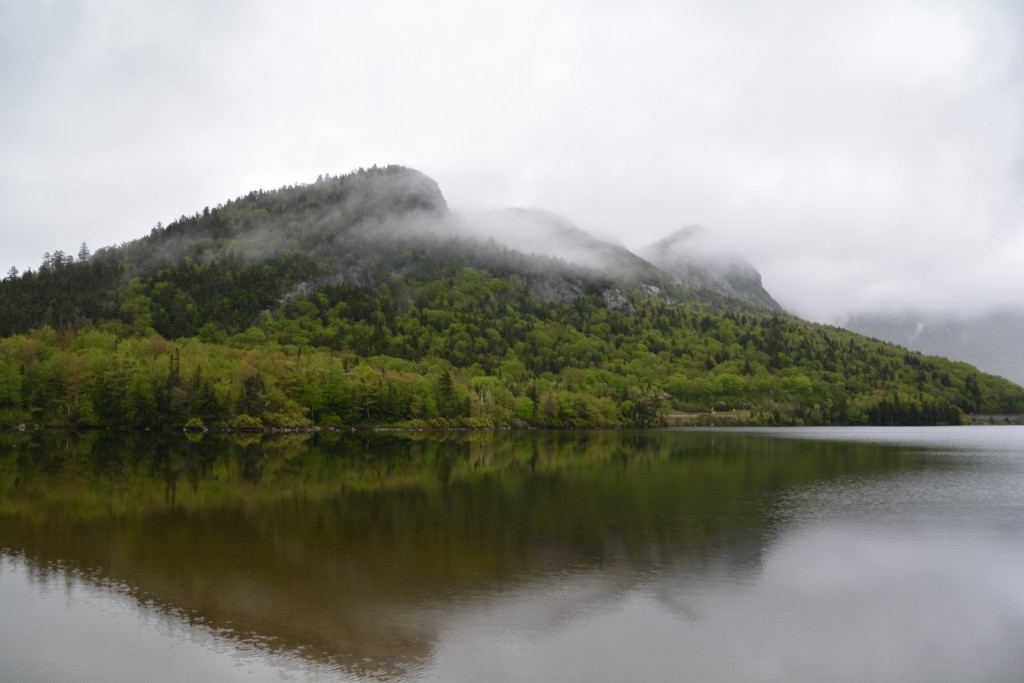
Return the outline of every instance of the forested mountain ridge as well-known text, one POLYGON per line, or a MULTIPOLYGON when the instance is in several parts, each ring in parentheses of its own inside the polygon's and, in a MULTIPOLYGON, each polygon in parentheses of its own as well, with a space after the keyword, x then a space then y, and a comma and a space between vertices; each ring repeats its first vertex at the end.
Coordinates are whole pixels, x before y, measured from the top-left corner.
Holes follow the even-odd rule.
POLYGON ((985 371, 1005 377, 1024 386, 1024 356, 1021 351, 1024 338, 1024 312, 1002 310, 980 316, 966 317, 917 313, 865 314, 850 317, 842 324, 848 329, 932 355, 938 355, 967 362, 985 371))
POLYGON ((834 328, 804 322, 780 313, 773 300, 743 299, 702 287, 544 212, 514 210, 473 217, 453 216, 435 182, 414 170, 387 166, 269 192, 259 191, 157 228, 144 238, 90 255, 84 245, 77 259, 58 252, 47 256, 38 271, 6 277, 0 285, 0 423, 73 424, 130 427, 201 425, 239 428, 360 425, 478 426, 613 426, 654 424, 677 412, 737 411, 738 420, 753 423, 951 423, 964 413, 1024 411, 1024 389, 963 364, 916 354, 834 328))
POLYGON ((190 337, 209 322, 234 334, 250 326, 261 312, 273 309, 293 292, 310 292, 320 283, 355 284, 371 288, 396 276, 434 274, 462 267, 523 276, 543 298, 559 300, 578 296, 582 291, 648 285, 673 288, 673 298, 720 311, 752 308, 701 283, 682 283, 622 247, 599 240, 551 213, 511 209, 466 219, 450 214, 436 182, 414 170, 392 166, 359 171, 345 176, 321 178, 312 184, 255 191, 218 207, 182 217, 165 227, 158 224, 148 236, 77 259, 60 251, 45 256, 39 270, 0 281, 0 336, 25 331, 43 323, 58 327, 82 319, 118 320, 144 330, 148 324, 166 338, 190 337), (152 301, 152 321, 146 320, 144 298, 152 301))

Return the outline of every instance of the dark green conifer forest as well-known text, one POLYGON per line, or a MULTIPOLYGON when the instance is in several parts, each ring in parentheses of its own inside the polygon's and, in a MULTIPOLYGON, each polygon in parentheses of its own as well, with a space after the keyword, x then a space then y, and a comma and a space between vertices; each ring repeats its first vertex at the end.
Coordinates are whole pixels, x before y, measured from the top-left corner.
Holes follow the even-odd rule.
POLYGON ((683 280, 626 251, 563 224, 552 225, 553 239, 572 239, 576 247, 593 250, 593 259, 571 260, 514 250, 472 232, 472 225, 450 213, 435 182, 415 171, 391 165, 272 191, 257 191, 212 209, 208 208, 121 246, 47 254, 38 269, 0 280, 0 423, 136 429, 355 427, 620 427, 721 419, 750 424, 956 424, 968 413, 1024 412, 1024 389, 962 363, 922 355, 833 327, 815 324, 683 280))

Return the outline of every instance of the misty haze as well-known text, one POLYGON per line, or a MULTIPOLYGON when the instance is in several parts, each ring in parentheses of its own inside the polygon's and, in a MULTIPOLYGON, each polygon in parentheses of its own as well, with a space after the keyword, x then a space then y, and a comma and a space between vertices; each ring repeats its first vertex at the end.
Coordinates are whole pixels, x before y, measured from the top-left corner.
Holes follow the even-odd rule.
POLYGON ((735 3, 700 0, 332 3, 326 0, 142 3, 54 1, 0 4, 0 540, 0 679, 7 681, 457 681, 1000 682, 1024 672, 1024 553, 1024 309, 1023 4, 995 0, 735 3))

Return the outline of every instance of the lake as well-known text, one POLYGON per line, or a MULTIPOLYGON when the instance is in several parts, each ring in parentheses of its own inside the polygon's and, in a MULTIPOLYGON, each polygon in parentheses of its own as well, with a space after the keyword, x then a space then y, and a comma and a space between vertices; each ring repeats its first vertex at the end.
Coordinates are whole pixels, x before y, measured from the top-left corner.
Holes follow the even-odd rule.
POLYGON ((1024 427, 938 427, 532 432, 492 432, 202 436, 44 432, 7 434, 0 438, 0 681, 742 681, 959 682, 1024 681, 1024 427))

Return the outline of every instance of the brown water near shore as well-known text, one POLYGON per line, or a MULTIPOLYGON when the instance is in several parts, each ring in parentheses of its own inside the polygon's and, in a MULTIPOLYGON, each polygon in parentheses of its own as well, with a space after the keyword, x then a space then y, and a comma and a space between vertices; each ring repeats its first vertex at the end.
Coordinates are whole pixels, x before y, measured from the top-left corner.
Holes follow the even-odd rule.
POLYGON ((0 644, 0 679, 30 680, 32 671, 80 680, 122 678, 142 652, 190 651, 148 680, 220 677, 226 659, 241 680, 272 680, 283 675, 302 680, 606 680, 698 677, 703 680, 938 680, 932 660, 977 680, 996 680, 1022 662, 1011 642, 1024 636, 1024 599, 1012 577, 1024 575, 1024 504, 1016 487, 1024 481, 1024 432, 1011 427, 902 430, 750 430, 242 436, 190 439, 133 435, 25 436, 0 450, 0 600, 8 603, 0 644), (62 642, 25 642, 14 625, 63 632, 45 620, 61 611, 47 600, 58 585, 68 587, 64 608, 77 616, 100 604, 100 614, 82 621, 93 637, 127 628, 105 621, 112 613, 158 625, 152 641, 126 648, 105 640, 72 671, 48 671, 40 662, 62 642), (987 657, 981 671, 967 650, 987 657))

